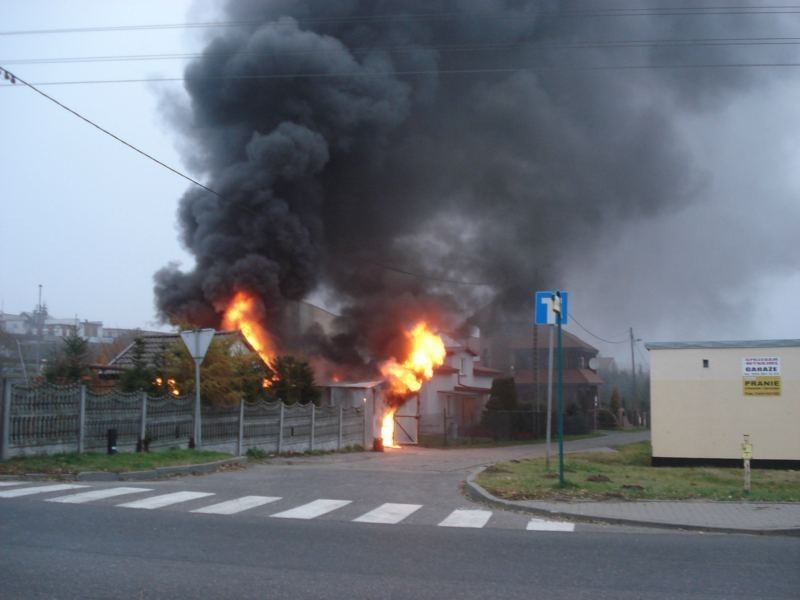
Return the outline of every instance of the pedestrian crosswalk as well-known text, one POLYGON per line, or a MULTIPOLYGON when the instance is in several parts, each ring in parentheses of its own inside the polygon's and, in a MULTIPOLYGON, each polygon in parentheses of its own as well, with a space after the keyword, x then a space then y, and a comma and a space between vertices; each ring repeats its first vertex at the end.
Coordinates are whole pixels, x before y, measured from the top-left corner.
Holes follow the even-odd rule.
MULTIPOLYGON (((0 481, 0 499, 52 496, 43 498, 46 502, 65 504, 87 504, 96 502, 120 508, 154 510, 167 508, 179 509, 189 505, 189 513, 229 516, 255 510, 269 518, 311 520, 328 515, 345 514, 336 512, 353 509, 341 519, 358 523, 392 525, 399 525, 426 512, 425 518, 416 519, 417 524, 426 523, 443 527, 480 529, 492 525, 495 512, 485 509, 458 508, 450 510, 409 503, 384 503, 373 508, 352 500, 320 498, 296 504, 278 496, 249 495, 225 499, 212 492, 180 491, 153 494, 153 488, 133 486, 105 487, 94 489, 84 484, 58 484, 36 485, 22 481, 0 481), (124 496, 134 497, 127 502, 117 503, 124 496), (73 493, 51 496, 57 493, 68 491, 73 493), (282 509, 276 512, 273 504, 282 509)), ((536 518, 519 517, 520 528, 530 531, 570 532, 575 530, 572 523, 536 518)))

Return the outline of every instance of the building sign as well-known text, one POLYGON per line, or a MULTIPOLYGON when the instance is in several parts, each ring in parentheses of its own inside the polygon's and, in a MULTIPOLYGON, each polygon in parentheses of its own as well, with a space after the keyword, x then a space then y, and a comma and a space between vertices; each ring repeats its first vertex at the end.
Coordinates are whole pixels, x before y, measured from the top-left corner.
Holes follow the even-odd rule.
POLYGON ((776 357, 746 357, 742 359, 743 393, 747 396, 781 396, 780 358, 776 357))

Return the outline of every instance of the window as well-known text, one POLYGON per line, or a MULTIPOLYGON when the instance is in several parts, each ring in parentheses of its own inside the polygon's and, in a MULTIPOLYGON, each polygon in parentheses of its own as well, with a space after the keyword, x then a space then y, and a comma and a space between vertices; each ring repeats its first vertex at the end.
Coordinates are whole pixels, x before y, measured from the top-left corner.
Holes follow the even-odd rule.
POLYGON ((702 360, 703 368, 709 368, 709 359, 704 359, 702 360))

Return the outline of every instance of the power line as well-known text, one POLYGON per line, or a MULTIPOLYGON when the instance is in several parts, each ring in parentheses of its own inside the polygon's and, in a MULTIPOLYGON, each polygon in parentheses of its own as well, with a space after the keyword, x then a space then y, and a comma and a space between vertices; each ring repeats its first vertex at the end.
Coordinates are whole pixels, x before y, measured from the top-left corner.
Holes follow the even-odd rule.
MULTIPOLYGON (((500 14, 485 12, 459 12, 362 15, 319 17, 295 17, 300 23, 325 24, 368 23, 383 23, 415 21, 443 21, 466 18, 484 20, 491 18, 498 20, 543 19, 563 19, 600 17, 604 18, 674 16, 735 16, 800 14, 800 5, 774 5, 772 6, 715 6, 693 7, 629 8, 597 8, 582 10, 544 11, 525 13, 506 13, 500 14)), ((115 32, 184 29, 241 28, 264 25, 264 21, 243 20, 239 21, 215 21, 159 24, 144 24, 17 30, 0 31, 0 36, 43 35, 57 34, 115 32)))
MULTIPOLYGON (((531 45, 543 48, 572 49, 676 47, 758 46, 793 45, 800 45, 800 37, 792 36, 766 36, 764 37, 659 39, 609 40, 594 40, 563 42, 545 41, 524 41, 507 43, 457 44, 423 46, 427 50, 433 50, 441 52, 480 52, 488 50, 509 50, 531 45)), ((86 63, 97 62, 140 62, 170 60, 189 60, 204 57, 261 56, 273 58, 277 56, 313 56, 322 54, 320 50, 298 50, 273 52, 239 51, 232 53, 206 53, 202 52, 125 55, 109 55, 7 59, 0 59, 0 63, 21 65, 86 63)), ((358 54, 369 52, 380 51, 395 53, 418 52, 421 47, 416 45, 402 46, 372 46, 347 48, 350 52, 358 54)))
POLYGON ((611 344, 616 344, 629 343, 630 340, 626 338, 622 340, 616 341, 609 340, 595 334, 582 325, 578 319, 576 319, 573 313, 569 311, 568 315, 569 319, 571 319, 584 331, 591 336, 603 342, 611 344))
POLYGON ((65 110, 107 135, 131 149, 150 160, 199 187, 218 197, 222 198, 221 194, 203 184, 191 177, 155 157, 111 132, 73 109, 37 88, 35 84, 32 84, 20 78, 6 69, 0 66, 0 72, 13 83, 7 85, 13 85, 18 82, 65 110))
MULTIPOLYGON (((583 72, 600 71, 634 71, 684 69, 696 70, 711 69, 791 68, 800 67, 800 62, 772 63, 725 63, 679 64, 624 65, 582 66, 577 65, 565 66, 539 66, 487 68, 441 69, 378 71, 367 71, 340 73, 289 73, 235 76, 203 77, 178 77, 83 80, 69 80, 34 82, 26 85, 35 86, 82 85, 148 83, 163 83, 193 81, 226 81, 306 79, 363 78, 400 76, 454 75, 505 74, 528 72, 563 71, 583 72)), ((11 87, 7 83, 0 87, 11 87)))
MULTIPOLYGON (((40 90, 34 85, 20 78, 0 65, 0 74, 5 76, 14 85, 18 82, 107 135, 143 156, 184 179, 221 199, 226 200, 223 195, 155 157, 113 133, 49 95, 40 90)), ((488 286, 493 284, 486 283, 462 281, 416 274, 406 270, 379 263, 370 259, 355 257, 384 269, 401 273, 422 279, 426 279, 443 283, 477 286, 488 286)), ((245 206, 241 208, 255 214, 254 210, 245 206)))
POLYGON ((396 267, 383 264, 368 258, 358 257, 362 261, 370 263, 383 269, 403 274, 420 279, 450 284, 479 287, 480 286, 494 287, 496 284, 492 283, 455 280, 446 278, 442 278, 430 275, 424 275, 396 267))

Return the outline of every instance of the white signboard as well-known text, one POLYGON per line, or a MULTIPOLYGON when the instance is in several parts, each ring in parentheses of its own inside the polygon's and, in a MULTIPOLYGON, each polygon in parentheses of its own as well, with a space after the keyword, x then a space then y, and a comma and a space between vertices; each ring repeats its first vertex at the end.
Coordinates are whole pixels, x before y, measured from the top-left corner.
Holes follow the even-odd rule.
POLYGON ((211 342, 215 334, 215 329, 202 329, 179 332, 182 338, 193 359, 201 363, 211 342))
POLYGON ((781 396, 781 389, 780 360, 778 357, 746 357, 742 359, 743 393, 746 396, 781 396))
POLYGON ((749 358, 742 358, 742 375, 748 377, 772 376, 776 376, 780 375, 780 357, 755 357, 749 358))

